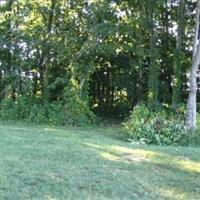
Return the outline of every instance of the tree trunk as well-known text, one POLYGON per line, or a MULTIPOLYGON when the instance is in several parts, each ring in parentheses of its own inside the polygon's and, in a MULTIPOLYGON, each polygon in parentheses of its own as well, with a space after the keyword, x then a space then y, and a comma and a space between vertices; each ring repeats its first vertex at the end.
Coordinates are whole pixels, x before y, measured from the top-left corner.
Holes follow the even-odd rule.
MULTIPOLYGON (((43 97, 45 102, 49 100, 50 96, 48 87, 49 81, 49 73, 50 57, 50 47, 48 46, 46 47, 44 47, 44 55, 45 59, 43 64, 44 72, 44 84, 43 97)), ((51 6, 49 14, 47 29, 47 36, 44 42, 44 45, 50 39, 51 35, 52 28, 53 24, 54 16, 54 12, 56 5, 56 0, 51 0, 51 6)))
POLYGON ((189 83, 190 81, 190 89, 187 106, 187 112, 186 123, 187 129, 193 132, 196 128, 196 105, 197 87, 197 74, 198 68, 200 64, 200 43, 198 42, 199 38, 199 34, 200 26, 199 28, 200 12, 200 0, 197 0, 197 7, 196 22, 195 35, 194 39, 193 58, 192 68, 191 69, 189 83))
POLYGON ((86 77, 82 77, 82 79, 80 81, 80 98, 83 98, 83 90, 86 79, 86 77))
POLYGON ((154 1, 150 1, 148 5, 149 6, 148 10, 149 24, 149 29, 150 35, 149 44, 150 54, 149 75, 148 87, 149 91, 148 96, 149 103, 152 105, 154 105, 157 103, 158 99, 158 78, 159 74, 158 69, 158 65, 156 60, 157 58, 156 40, 155 29, 154 31, 155 26, 154 22, 155 8, 154 8, 156 4, 154 1))
POLYGON ((2 70, 0 70, 0 103, 1 101, 4 97, 3 92, 3 87, 4 89, 3 85, 3 81, 2 78, 3 80, 2 75, 2 70))
POLYGON ((184 22, 185 4, 185 0, 180 0, 178 10, 178 24, 177 37, 175 54, 174 69, 174 79, 173 96, 173 105, 175 108, 180 101, 181 89, 182 81, 181 83, 182 67, 182 63, 181 63, 183 56, 182 45, 183 41, 184 27, 184 22))
MULTIPOLYGON (((10 12, 11 13, 14 1, 12 0, 8 0, 7 3, 7 7, 6 11, 8 11, 7 21, 6 23, 7 33, 5 37, 6 45, 7 49, 6 50, 6 62, 5 67, 6 65, 5 72, 5 76, 10 77, 11 75, 13 59, 13 57, 11 53, 12 45, 12 38, 11 33, 12 35, 11 26, 12 21, 10 12)), ((6 90, 5 94, 7 98, 11 93, 12 95, 12 88, 13 80, 9 80, 9 84, 8 82, 6 86, 6 90)))

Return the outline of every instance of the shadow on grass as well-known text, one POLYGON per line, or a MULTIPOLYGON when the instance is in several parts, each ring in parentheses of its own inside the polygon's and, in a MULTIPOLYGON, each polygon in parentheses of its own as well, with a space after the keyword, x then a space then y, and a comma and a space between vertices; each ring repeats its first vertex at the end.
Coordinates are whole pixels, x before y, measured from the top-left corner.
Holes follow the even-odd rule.
POLYGON ((141 177, 142 186, 147 192, 156 194, 156 191, 160 191, 164 193, 159 195, 160 198, 165 193, 164 191, 167 190, 169 194, 162 197, 173 199, 198 199, 200 194, 200 164, 199 159, 194 159, 194 160, 189 157, 184 156, 180 154, 182 152, 170 153, 165 152, 168 150, 163 150, 159 147, 157 151, 150 149, 147 150, 142 147, 129 148, 122 146, 102 146, 94 144, 84 143, 88 147, 96 149, 100 157, 113 165, 114 165, 117 169, 118 165, 122 165, 129 171, 133 173, 138 173, 141 177), (148 189, 150 185, 150 189, 148 189))

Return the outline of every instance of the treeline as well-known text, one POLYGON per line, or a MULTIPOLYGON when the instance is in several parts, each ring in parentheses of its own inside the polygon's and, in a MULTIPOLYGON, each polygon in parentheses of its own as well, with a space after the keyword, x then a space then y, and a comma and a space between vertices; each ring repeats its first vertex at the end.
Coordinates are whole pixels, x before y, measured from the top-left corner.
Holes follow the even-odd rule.
MULTIPOLYGON (((22 0, 1 0, 0 5, 0 85, 1 117, 6 119, 14 116, 13 110, 8 114, 9 107, 15 109, 16 118, 29 119, 35 121, 60 121, 64 124, 91 123, 94 117, 93 112, 97 115, 122 118, 127 116, 134 106, 144 102, 152 107, 159 106, 171 107, 175 109, 182 104, 186 104, 189 92, 188 78, 192 62, 196 9, 197 5, 196 1, 176 0, 136 0, 132 1, 126 0, 100 0, 96 1, 90 0, 34 0, 30 1, 22 0), (59 119, 58 113, 62 113, 59 119)), ((200 89, 200 73, 198 79, 198 89, 200 89)), ((200 103, 200 96, 198 92, 197 99, 200 103)))

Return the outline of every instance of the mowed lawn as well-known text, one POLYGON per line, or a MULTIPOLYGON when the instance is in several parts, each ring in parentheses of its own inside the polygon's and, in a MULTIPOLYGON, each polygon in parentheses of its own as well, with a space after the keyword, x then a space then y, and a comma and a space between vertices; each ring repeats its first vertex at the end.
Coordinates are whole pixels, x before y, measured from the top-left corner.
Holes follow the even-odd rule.
POLYGON ((25 125, 21 124, 13 125, 8 125, 1 123, 0 126, 0 199, 3 200, 91 200, 148 200, 152 199, 189 200, 200 200, 200 148, 174 147, 149 146, 133 144, 120 140, 117 136, 118 132, 118 128, 113 127, 105 128, 82 129, 70 128, 54 128, 42 126, 25 125))

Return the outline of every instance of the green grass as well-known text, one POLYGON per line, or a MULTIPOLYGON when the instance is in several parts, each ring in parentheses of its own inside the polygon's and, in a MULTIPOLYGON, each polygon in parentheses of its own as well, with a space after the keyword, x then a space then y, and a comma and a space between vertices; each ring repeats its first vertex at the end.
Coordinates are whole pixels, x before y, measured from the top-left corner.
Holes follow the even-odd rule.
POLYGON ((65 200, 69 199, 74 200, 133 200, 153 199, 188 200, 200 199, 200 148, 176 147, 142 146, 121 141, 116 137, 118 129, 117 127, 109 128, 84 129, 60 128, 53 128, 49 127, 18 124, 14 125, 4 124, 0 123, 0 128, 0 200, 65 200))

